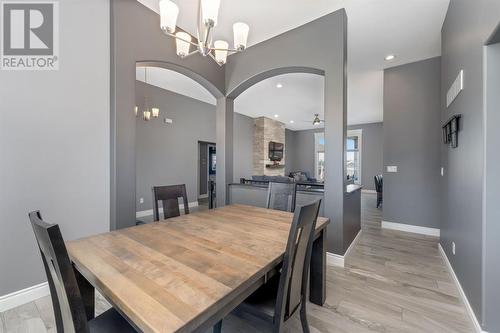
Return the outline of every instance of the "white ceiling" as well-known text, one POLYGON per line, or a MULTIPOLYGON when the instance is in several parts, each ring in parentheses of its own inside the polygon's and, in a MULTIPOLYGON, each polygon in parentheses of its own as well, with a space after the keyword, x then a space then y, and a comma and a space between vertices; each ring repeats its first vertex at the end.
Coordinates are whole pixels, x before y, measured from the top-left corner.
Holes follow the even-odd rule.
POLYGON ((147 72, 147 83, 170 91, 196 99, 210 104, 215 105, 216 101, 215 97, 205 88, 200 84, 188 77, 174 71, 156 67, 136 67, 136 79, 145 83, 145 75, 147 72))
POLYGON ((261 81, 245 91, 235 99, 234 111, 252 117, 258 117, 263 116, 283 122, 288 129, 299 130, 316 128, 319 126, 313 126, 312 122, 316 113, 320 114, 320 118, 323 119, 324 111, 324 77, 319 75, 299 73, 287 74, 277 76, 261 81), (282 88, 277 88, 277 84, 282 84, 282 88))
MULTIPOLYGON (((244 21, 250 25, 249 46, 253 45, 311 21, 341 8, 346 8, 348 19, 348 124, 370 123, 383 120, 383 69, 441 55, 441 29, 450 0, 316 0, 312 1, 296 0, 260 0, 254 1, 232 0, 221 0, 218 25, 215 31, 214 39, 224 39, 232 43, 232 24, 237 21, 244 21), (383 58, 389 54, 396 54, 396 59, 387 63, 383 58)), ((196 20, 198 0, 172 0, 180 6, 178 26, 196 36, 196 20)), ((302 90, 306 91, 309 83, 304 76, 301 81, 292 76, 282 78, 284 86, 295 87, 302 82, 302 90)), ((297 99, 297 103, 290 102, 291 108, 289 112, 294 115, 300 109, 293 109, 293 105, 301 105, 306 97, 296 94, 288 96, 288 100, 297 99)), ((259 100, 269 100, 275 97, 275 91, 263 89, 259 100)), ((137 0, 150 8, 158 12, 158 0, 137 0)), ((315 104, 320 95, 309 94, 311 105, 315 104)), ((273 113, 272 109, 267 110, 264 105, 260 110, 264 114, 273 113)), ((251 106, 241 105, 241 108, 249 110, 251 106)), ((277 105, 273 101, 265 105, 277 105)))

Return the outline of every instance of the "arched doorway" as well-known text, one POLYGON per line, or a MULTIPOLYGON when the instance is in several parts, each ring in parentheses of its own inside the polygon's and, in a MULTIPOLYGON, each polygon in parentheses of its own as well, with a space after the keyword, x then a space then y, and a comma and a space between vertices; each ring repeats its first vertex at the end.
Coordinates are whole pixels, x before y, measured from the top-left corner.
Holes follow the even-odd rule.
POLYGON ((137 200, 136 195, 136 118, 134 114, 135 104, 135 68, 140 67, 148 67, 161 68, 181 74, 204 88, 215 99, 220 99, 224 94, 213 81, 207 79, 196 71, 175 63, 164 61, 145 60, 132 63, 134 70, 125 75, 123 71, 119 74, 124 80, 114 79, 115 97, 112 101, 111 124, 111 145, 112 149, 111 180, 111 207, 110 226, 111 230, 132 226, 136 223, 137 200))

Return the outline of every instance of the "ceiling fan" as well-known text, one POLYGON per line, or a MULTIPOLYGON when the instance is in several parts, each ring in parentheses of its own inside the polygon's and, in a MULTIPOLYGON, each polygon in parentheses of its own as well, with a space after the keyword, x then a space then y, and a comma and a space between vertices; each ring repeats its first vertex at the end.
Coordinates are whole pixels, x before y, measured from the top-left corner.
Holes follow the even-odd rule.
MULTIPOLYGON (((314 119, 313 117, 312 125, 316 126, 320 125, 325 122, 324 120, 319 118, 319 114, 317 113, 315 114, 314 115, 314 119)), ((305 122, 310 122, 310 120, 306 120, 308 121, 302 121, 305 122)))

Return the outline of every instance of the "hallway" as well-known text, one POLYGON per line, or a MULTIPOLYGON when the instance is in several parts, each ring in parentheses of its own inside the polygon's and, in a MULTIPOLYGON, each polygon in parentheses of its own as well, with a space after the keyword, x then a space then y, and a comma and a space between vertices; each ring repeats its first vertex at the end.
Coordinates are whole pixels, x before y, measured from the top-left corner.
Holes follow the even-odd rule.
POLYGON ((362 194, 362 236, 346 261, 346 268, 328 267, 327 306, 330 311, 328 316, 315 308, 311 313, 311 325, 325 332, 473 332, 472 326, 455 285, 438 250, 438 238, 390 230, 380 229, 382 214, 381 210, 375 208, 376 198, 374 194, 362 194))

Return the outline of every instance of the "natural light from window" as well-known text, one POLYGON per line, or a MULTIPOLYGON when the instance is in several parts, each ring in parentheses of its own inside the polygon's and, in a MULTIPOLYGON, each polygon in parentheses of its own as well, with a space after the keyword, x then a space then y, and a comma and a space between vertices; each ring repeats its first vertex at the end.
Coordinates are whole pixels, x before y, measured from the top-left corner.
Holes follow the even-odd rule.
POLYGON ((352 130, 348 131, 348 135, 346 145, 346 169, 347 175, 346 175, 348 183, 361 184, 361 150, 362 134, 361 130, 352 130))

